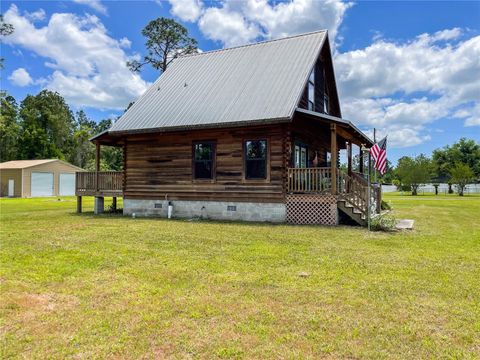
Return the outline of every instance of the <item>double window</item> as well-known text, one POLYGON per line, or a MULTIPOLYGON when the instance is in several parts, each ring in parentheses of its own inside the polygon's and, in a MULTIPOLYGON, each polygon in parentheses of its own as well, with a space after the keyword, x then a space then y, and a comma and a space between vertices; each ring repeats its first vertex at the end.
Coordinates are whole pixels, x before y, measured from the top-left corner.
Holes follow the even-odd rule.
POLYGON ((308 84, 308 110, 315 111, 315 78, 314 71, 313 69, 309 77, 308 84))
POLYGON ((245 179, 267 179, 267 140, 246 140, 245 143, 245 179))
POLYGON ((193 144, 193 175, 194 179, 200 179, 209 180, 214 179, 215 163, 215 144, 212 142, 198 142, 193 144))

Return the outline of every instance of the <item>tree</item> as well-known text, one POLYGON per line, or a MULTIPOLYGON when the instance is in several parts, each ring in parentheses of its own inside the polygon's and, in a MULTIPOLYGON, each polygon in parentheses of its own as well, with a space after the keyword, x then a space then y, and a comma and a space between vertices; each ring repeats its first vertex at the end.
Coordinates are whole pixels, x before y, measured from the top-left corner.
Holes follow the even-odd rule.
POLYGON ((448 181, 450 177, 450 169, 452 165, 458 162, 468 165, 474 173, 476 177, 480 177, 480 145, 474 140, 462 138, 451 146, 447 146, 433 151, 432 158, 435 170, 435 176, 442 181, 448 181))
POLYGON ((18 107, 15 98, 5 93, 0 96, 1 107, 0 105, 0 162, 13 160, 17 157, 18 145, 18 141, 20 128, 18 124, 18 107))
POLYGON ((180 56, 197 52, 197 41, 189 36, 187 29, 172 19, 161 17, 150 22, 142 31, 142 35, 147 38, 146 47, 148 50, 148 55, 144 56, 143 63, 136 60, 128 61, 127 65, 132 72, 139 72, 145 64, 149 64, 154 68, 164 73, 171 61, 180 56))
POLYGON ((94 134, 96 130, 96 125, 95 121, 89 119, 83 110, 81 110, 76 113, 76 127, 73 133, 72 146, 68 160, 73 164, 85 169, 95 156, 95 147, 89 140, 94 134))
MULTIPOLYGON (((3 14, 0 14, 0 37, 2 37, 10 35, 14 32, 14 28, 12 24, 7 23, 4 21, 3 14)), ((0 69, 3 68, 4 57, 0 57, 0 69)))
POLYGON ((452 183, 456 185, 459 196, 463 196, 465 188, 468 183, 474 179, 474 173, 471 168, 467 165, 458 161, 450 170, 451 177, 452 183))
POLYGON ((68 158, 72 149, 72 138, 74 127, 74 119, 73 115, 65 101, 58 93, 47 90, 43 90, 35 96, 29 95, 22 101, 20 108, 20 118, 19 157, 26 159, 58 157, 62 159, 68 158))
POLYGON ((410 187, 412 191, 412 195, 417 195, 418 187, 422 184, 426 183, 430 180, 432 171, 431 166, 431 161, 427 157, 422 154, 414 158, 406 157, 400 158, 398 162, 396 171, 402 185, 410 187))

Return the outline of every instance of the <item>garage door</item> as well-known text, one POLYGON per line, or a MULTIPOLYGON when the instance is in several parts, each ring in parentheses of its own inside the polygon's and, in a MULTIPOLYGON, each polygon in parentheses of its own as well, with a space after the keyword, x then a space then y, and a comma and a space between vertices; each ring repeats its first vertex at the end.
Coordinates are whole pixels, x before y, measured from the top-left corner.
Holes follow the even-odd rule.
POLYGON ((54 173, 32 172, 31 177, 31 197, 49 196, 53 196, 54 184, 54 173))
POLYGON ((61 173, 59 179, 60 179, 59 188, 59 195, 64 196, 68 196, 75 195, 75 174, 71 173, 61 173))

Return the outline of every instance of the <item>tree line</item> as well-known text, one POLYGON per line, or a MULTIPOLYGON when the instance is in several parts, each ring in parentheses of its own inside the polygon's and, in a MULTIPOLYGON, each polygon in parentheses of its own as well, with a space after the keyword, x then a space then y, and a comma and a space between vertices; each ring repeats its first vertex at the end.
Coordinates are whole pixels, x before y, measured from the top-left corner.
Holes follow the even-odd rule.
POLYGON ((435 192, 438 194, 438 187, 440 183, 447 183, 449 187, 448 193, 454 193, 454 189, 462 197, 467 184, 480 181, 480 146, 475 140, 471 139, 462 138, 451 146, 447 146, 434 150, 431 157, 421 154, 414 157, 405 156, 399 159, 396 167, 392 167, 389 163, 387 167, 387 173, 382 177, 380 177, 380 181, 384 183, 391 183, 403 191, 411 191, 412 195, 417 195, 419 187, 423 184, 432 183, 435 188, 435 192))
MULTIPOLYGON (((109 128, 112 124, 112 119, 103 119, 98 123, 88 118, 83 110, 74 113, 60 94, 47 90, 42 90, 36 95, 27 95, 19 105, 15 98, 5 92, 0 93, 0 162, 12 160, 31 159, 58 158, 88 170, 95 170, 95 146, 89 140, 92 136, 109 128)), ((101 170, 121 170, 123 166, 123 154, 122 149, 111 147, 101 147, 101 170)))

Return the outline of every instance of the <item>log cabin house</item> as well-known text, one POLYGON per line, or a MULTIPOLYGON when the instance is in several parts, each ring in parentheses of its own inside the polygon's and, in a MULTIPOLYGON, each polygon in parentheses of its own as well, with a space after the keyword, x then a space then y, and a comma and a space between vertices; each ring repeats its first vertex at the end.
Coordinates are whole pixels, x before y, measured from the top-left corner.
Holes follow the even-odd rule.
MULTIPOLYGON (((167 217, 169 204, 174 217, 278 222, 337 225, 345 217, 364 226, 367 212, 367 182, 362 174, 364 161, 360 161, 360 173, 352 171, 352 145, 371 147, 372 141, 349 121, 342 118, 327 31, 319 31, 286 38, 190 55, 176 59, 145 93, 123 114, 111 128, 91 139, 97 145, 97 172, 77 172, 78 211, 81 211, 81 196, 96 196, 95 213, 102 212, 104 196, 124 196, 123 211, 124 215, 167 217), (102 145, 123 147, 124 171, 116 173, 99 171, 100 149, 102 145), (346 149, 348 164, 346 172, 338 169, 340 149, 346 149)), ((379 191, 374 190, 371 204, 379 204, 379 191)))

